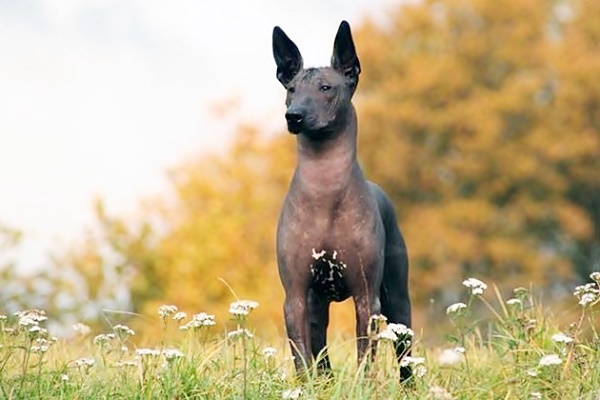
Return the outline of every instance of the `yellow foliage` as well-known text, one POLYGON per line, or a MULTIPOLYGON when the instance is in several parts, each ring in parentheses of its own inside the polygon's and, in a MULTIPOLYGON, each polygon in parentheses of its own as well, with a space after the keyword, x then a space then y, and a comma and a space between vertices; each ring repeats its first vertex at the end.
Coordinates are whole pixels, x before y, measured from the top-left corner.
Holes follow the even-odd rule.
MULTIPOLYGON (((566 1, 567 15, 552 0, 428 0, 403 6, 390 16, 392 22, 384 28, 368 23, 357 31, 356 41, 363 72, 355 101, 359 116, 359 157, 368 177, 382 185, 393 200, 408 246, 411 265, 411 285, 415 307, 424 309, 430 298, 457 298, 460 281, 469 276, 492 279, 508 287, 530 280, 538 287, 586 277, 593 265, 589 250, 599 246, 600 172, 600 27, 597 8, 589 1, 566 1)), ((275 262, 274 237, 277 218, 295 163, 293 137, 285 134, 270 138, 260 137, 258 126, 241 126, 228 153, 190 160, 171 172, 174 201, 160 201, 147 216, 153 234, 143 240, 130 229, 121 232, 113 220, 108 238, 118 236, 121 240, 109 240, 133 270, 132 293, 135 311, 154 315, 159 304, 173 303, 189 313, 204 311, 226 318, 227 306, 234 298, 222 279, 241 297, 262 303, 255 314, 281 328, 282 291, 275 262)), ((351 307, 341 307, 337 319, 347 328, 353 326, 351 307)), ((80 253, 81 274, 87 274, 86 262, 94 253, 80 253)))

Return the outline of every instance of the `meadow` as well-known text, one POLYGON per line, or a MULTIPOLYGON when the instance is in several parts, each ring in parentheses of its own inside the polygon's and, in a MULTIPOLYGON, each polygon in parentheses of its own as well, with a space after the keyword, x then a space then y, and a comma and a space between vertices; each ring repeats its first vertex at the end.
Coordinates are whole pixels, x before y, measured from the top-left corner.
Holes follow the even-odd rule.
POLYGON ((65 338, 56 338, 47 330, 48 318, 43 310, 28 310, 0 316, 0 399, 13 399, 318 399, 600 399, 600 339, 596 321, 600 300, 600 272, 591 274, 592 282, 575 288, 572 302, 579 316, 562 326, 552 312, 537 301, 529 288, 515 288, 511 298, 503 298, 496 287, 473 278, 464 281, 464 302, 447 305, 446 314, 452 328, 441 346, 426 346, 413 331, 403 326, 385 323, 384 318, 377 318, 381 327, 370 335, 373 342, 378 341, 378 354, 373 364, 356 366, 354 340, 333 340, 329 348, 334 368, 332 374, 323 376, 310 369, 302 377, 294 374, 290 352, 283 340, 278 348, 253 334, 253 311, 261 305, 253 301, 239 300, 231 304, 229 330, 220 332, 214 316, 206 313, 188 315, 173 305, 163 305, 157 310, 156 323, 161 325, 164 335, 149 347, 139 347, 134 339, 140 335, 126 325, 113 325, 111 331, 97 334, 81 322, 73 326, 72 334, 65 338), (412 341, 413 353, 401 362, 412 366, 414 375, 409 383, 400 385, 393 349, 401 341, 412 341), (474 312, 477 307, 486 310, 484 314, 474 312))

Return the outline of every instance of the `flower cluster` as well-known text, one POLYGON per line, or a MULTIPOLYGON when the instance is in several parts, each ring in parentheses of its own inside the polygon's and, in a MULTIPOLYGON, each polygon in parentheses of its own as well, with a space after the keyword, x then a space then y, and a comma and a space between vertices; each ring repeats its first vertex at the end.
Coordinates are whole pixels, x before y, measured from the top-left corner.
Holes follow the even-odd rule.
POLYGON ((93 367, 95 363, 95 360, 91 358, 80 358, 76 360, 75 361, 75 365, 80 368, 81 371, 87 373, 91 367, 93 367))
POLYGON ((47 320, 46 313, 44 310, 34 309, 30 309, 32 310, 18 311, 13 314, 17 317, 19 325, 24 327, 31 326, 37 326, 41 322, 47 320))
POLYGON ((214 326, 216 324, 215 320, 215 316, 203 312, 198 314, 193 315, 192 319, 187 323, 179 327, 180 330, 192 330, 204 327, 214 326))
POLYGON ((275 348, 271 347, 265 347, 262 351, 263 354, 266 359, 274 358, 277 352, 277 351, 275 348))
POLYGON ((461 302, 457 303, 455 303, 446 308, 446 314, 450 316, 459 316, 463 315, 466 311, 467 307, 467 305, 461 302))
POLYGON ((409 328, 402 324, 389 323, 383 331, 379 333, 377 337, 381 340, 385 340, 393 342, 403 342, 407 345, 410 345, 412 338, 414 334, 413 330, 409 328))
POLYGON ((562 343, 567 344, 571 343, 575 340, 573 338, 561 332, 554 334, 551 338, 554 342, 558 343, 562 343))
POLYGON ((178 311, 178 307, 174 305, 161 305, 158 309, 158 313, 160 317, 164 320, 173 315, 178 311))
POLYGON ((453 348, 447 349, 442 350, 438 357, 438 363, 443 366, 449 366, 457 364, 464 361, 464 357, 465 349, 464 347, 457 347, 453 348))
POLYGON ((96 346, 102 347, 106 346, 112 340, 116 338, 116 334, 112 333, 107 333, 109 334, 100 334, 94 337, 93 342, 96 346))
POLYGON ((550 354, 542 357, 539 362, 539 366, 547 366, 560 365, 562 362, 562 360, 558 355, 554 354, 550 354))
POLYGON ((161 353, 161 351, 157 349, 145 348, 137 348, 135 352, 137 356, 142 357, 148 357, 159 356, 161 353))
POLYGON ((180 322, 183 320, 187 318, 187 314, 184 312, 176 312, 173 316, 173 320, 178 321, 176 322, 180 322))
POLYGON ((475 278, 468 278, 461 283, 466 287, 470 289, 470 293, 475 296, 478 295, 482 295, 485 289, 487 289, 487 285, 483 282, 482 281, 475 278))
POLYGON ((162 352, 163 355, 167 361, 167 362, 171 362, 179 358, 185 357, 184 356, 184 354, 178 349, 164 349, 162 352))
POLYGON ((247 339, 245 338, 250 339, 254 337, 254 336, 249 330, 242 328, 238 328, 238 329, 228 332, 227 335, 228 339, 234 341, 242 338, 247 339))
POLYGON ((412 367, 414 371, 414 375, 419 378, 423 377, 427 373, 427 369, 424 364, 426 358, 422 357, 416 357, 406 356, 401 360, 400 365, 402 367, 412 367))
POLYGON ((600 285, 600 272, 593 272, 589 277, 596 282, 593 283, 589 283, 575 287, 574 295, 579 299, 579 304, 584 308, 592 306, 600 302, 600 291, 598 288, 600 285))
POLYGON ((235 319, 245 319, 249 315, 252 310, 256 309, 259 305, 259 303, 254 301, 248 300, 241 300, 231 303, 229 310, 229 313, 232 314, 235 319))
POLYGON ((113 327, 113 329, 117 336, 122 340, 126 339, 128 337, 133 336, 136 334, 135 333, 132 329, 125 325, 118 324, 113 327))

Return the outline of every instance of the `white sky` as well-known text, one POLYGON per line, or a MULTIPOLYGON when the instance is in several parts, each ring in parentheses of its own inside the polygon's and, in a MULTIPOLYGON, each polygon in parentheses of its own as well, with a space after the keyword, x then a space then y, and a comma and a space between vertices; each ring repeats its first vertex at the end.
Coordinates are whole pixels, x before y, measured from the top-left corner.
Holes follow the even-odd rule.
POLYGON ((16 256, 20 266, 25 269, 43 267, 48 252, 72 242, 93 222, 93 200, 102 196, 111 214, 126 215, 134 210, 141 199, 167 189, 166 170, 189 157, 225 146, 235 123, 214 117, 214 104, 227 104, 232 99, 239 100, 240 109, 231 114, 283 129, 283 90, 275 78, 275 67, 271 51, 271 33, 274 25, 280 25, 300 48, 307 66, 328 65, 336 29, 343 18, 356 26, 367 15, 380 20, 397 0, 304 0, 300 1, 196 0, 161 1, 152 0, 0 0, 0 223, 21 230, 25 236, 16 256))

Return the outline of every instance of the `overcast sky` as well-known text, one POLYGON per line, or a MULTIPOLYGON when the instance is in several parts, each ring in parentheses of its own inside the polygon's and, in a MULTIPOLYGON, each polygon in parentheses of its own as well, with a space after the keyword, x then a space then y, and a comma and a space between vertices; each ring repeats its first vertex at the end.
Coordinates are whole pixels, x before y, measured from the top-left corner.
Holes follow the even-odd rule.
POLYGON ((111 213, 126 215, 134 210, 142 198, 164 191, 167 186, 165 171, 187 158, 223 148, 231 134, 233 125, 214 116, 215 104, 226 110, 233 98, 240 108, 232 114, 263 123, 267 127, 283 127, 283 90, 275 78, 275 68, 271 52, 271 33, 274 25, 280 25, 299 46, 307 65, 318 66, 328 64, 336 30, 342 18, 357 26, 366 15, 380 21, 397 0, 207 1, 93 0, 0 0, 0 223, 23 231, 24 239, 16 256, 20 266, 26 269, 43 266, 48 252, 72 242, 93 220, 92 205, 95 198, 103 197, 111 213))

